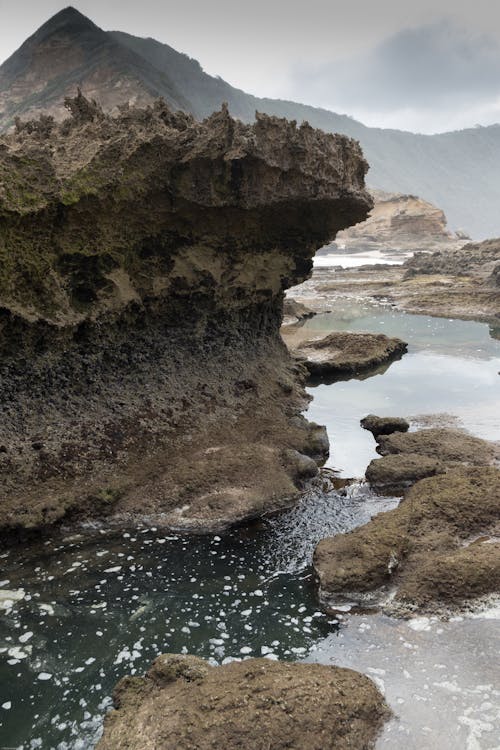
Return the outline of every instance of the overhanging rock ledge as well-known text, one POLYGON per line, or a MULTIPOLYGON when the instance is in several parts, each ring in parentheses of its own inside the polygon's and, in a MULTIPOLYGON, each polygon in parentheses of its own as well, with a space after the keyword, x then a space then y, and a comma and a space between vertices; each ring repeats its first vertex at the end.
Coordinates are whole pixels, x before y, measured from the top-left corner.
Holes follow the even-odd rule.
POLYGON ((106 515, 125 522, 139 517, 176 528, 198 531, 219 529, 288 505, 302 480, 312 474, 326 447, 323 431, 300 416, 306 402, 302 366, 291 359, 279 335, 284 290, 309 276, 315 251, 339 230, 364 219, 372 203, 363 185, 367 165, 356 141, 260 114, 252 127, 232 119, 225 108, 201 123, 182 113, 171 113, 162 101, 147 109, 124 108, 117 119, 103 114, 96 105, 80 96, 66 102, 72 116, 59 126, 46 117, 18 125, 16 133, 0 138, 0 529, 44 528, 61 520, 79 520, 106 515))

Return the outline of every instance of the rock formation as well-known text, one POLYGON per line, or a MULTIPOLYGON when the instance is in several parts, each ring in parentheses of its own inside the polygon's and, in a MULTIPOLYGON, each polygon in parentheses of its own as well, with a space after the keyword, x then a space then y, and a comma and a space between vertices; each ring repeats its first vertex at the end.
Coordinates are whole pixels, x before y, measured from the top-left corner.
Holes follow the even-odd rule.
POLYGON ((382 365, 386 365, 402 357, 407 350, 407 344, 398 338, 391 338, 381 334, 342 332, 334 332, 323 338, 304 341, 297 346, 291 348, 295 355, 304 360, 304 364, 313 378, 320 379, 341 377, 347 375, 351 377, 373 371, 382 365))
POLYGON ((383 458, 371 460, 366 472, 366 479, 379 490, 391 494, 396 494, 418 480, 427 477, 445 473, 450 469, 460 466, 486 466, 494 463, 500 458, 498 446, 494 444, 476 437, 462 430, 439 428, 431 428, 412 432, 394 432, 388 435, 380 434, 376 437, 377 451, 383 458))
POLYGON ((417 253, 404 263, 405 275, 405 280, 421 275, 467 277, 471 277, 478 283, 494 283, 495 271, 500 264, 500 239, 492 239, 477 243, 468 243, 461 247, 452 251, 438 250, 432 253, 417 253))
POLYGON ((360 420, 361 426, 372 433, 375 439, 382 435, 389 435, 395 432, 408 432, 410 425, 405 419, 398 417, 380 417, 374 414, 370 414, 360 420))
POLYGON ((497 328, 500 315, 499 281, 500 277, 500 239, 493 239, 478 243, 469 243, 458 249, 420 252, 400 265, 380 264, 349 269, 315 268, 312 278, 293 290, 293 301, 306 304, 318 314, 331 308, 334 299, 339 295, 352 297, 359 301, 364 299, 389 301, 397 308, 411 313, 453 318, 469 319, 487 322, 497 328))
POLYGON ((388 193, 378 190, 373 190, 374 206, 368 218, 363 222, 339 233, 334 245, 349 252, 376 250, 389 253, 398 252, 413 252, 421 250, 450 250, 459 248, 467 242, 468 236, 461 233, 453 233, 448 229, 446 216, 441 209, 417 196, 397 193, 388 193))
POLYGON ((446 612, 453 608, 474 605, 480 597, 499 592, 500 584, 500 545, 498 541, 498 498, 500 490, 500 470, 495 467, 449 469, 446 474, 423 479, 413 486, 396 509, 378 515, 367 524, 351 532, 322 540, 315 551, 314 564, 318 577, 322 601, 331 607, 345 602, 373 606, 388 605, 391 611, 406 613, 415 611, 446 612))
POLYGON ((256 111, 301 122, 306 120, 314 127, 330 133, 342 133, 359 141, 370 164, 369 184, 381 190, 419 195, 444 210, 452 226, 465 228, 476 238, 499 235, 498 205, 500 193, 498 177, 500 169, 500 127, 496 125, 428 136, 402 131, 367 127, 349 116, 291 101, 256 97, 232 86, 218 76, 209 76, 197 61, 163 43, 168 27, 159 30, 163 40, 146 39, 117 31, 105 32, 76 10, 69 6, 51 18, 0 66, 0 131, 13 126, 16 117, 31 117, 42 112, 60 119, 65 116, 63 96, 74 96, 78 84, 86 95, 100 102, 105 110, 116 114, 119 106, 126 103, 143 106, 161 96, 171 105, 202 119, 228 102, 231 115, 245 122, 253 122, 256 111))
POLYGON ((0 139, 0 473, 0 525, 4 528, 41 527, 61 519, 93 517, 110 512, 122 519, 141 515, 180 529, 217 529, 292 502, 304 468, 304 454, 320 461, 325 449, 324 432, 299 416, 304 404, 303 367, 291 361, 279 335, 284 289, 308 277, 315 251, 340 229, 365 217, 371 201, 364 189, 365 162, 357 142, 259 114, 252 127, 231 119, 226 108, 201 123, 182 113, 173 114, 161 101, 146 109, 125 109, 114 119, 80 95, 65 103, 72 117, 58 126, 48 117, 18 125, 18 132, 0 139))
POLYGON ((327 605, 350 603, 373 606, 385 606, 392 612, 406 614, 414 611, 449 612, 451 608, 475 607, 479 598, 499 591, 500 585, 500 560, 498 494, 500 490, 499 445, 475 437, 461 430, 430 428, 414 432, 397 431, 377 436, 377 450, 384 457, 371 461, 365 476, 375 487, 393 494, 406 489, 406 494, 397 508, 376 516, 368 523, 351 532, 322 540, 315 551, 314 564, 318 576, 321 600, 327 605))
POLYGON ((288 748, 309 748, 313 750, 367 750, 373 747, 379 730, 389 713, 381 695, 369 678, 347 669, 321 665, 276 663, 265 659, 253 659, 214 668, 197 656, 163 655, 157 658, 144 678, 126 677, 118 684, 114 694, 115 710, 106 717, 103 737, 98 745, 98 750, 113 750, 126 747, 130 750, 152 750, 160 747, 165 750, 207 750, 211 748, 251 750, 284 750, 288 748))

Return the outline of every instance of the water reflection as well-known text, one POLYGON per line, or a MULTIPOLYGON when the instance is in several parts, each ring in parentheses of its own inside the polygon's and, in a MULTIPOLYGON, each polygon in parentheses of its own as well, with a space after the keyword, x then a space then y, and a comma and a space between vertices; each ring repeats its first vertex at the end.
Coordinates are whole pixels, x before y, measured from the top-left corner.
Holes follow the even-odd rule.
POLYGON ((386 306, 345 302, 333 313, 319 315, 306 321, 300 332, 305 337, 323 336, 332 331, 383 332, 390 336, 398 336, 409 343, 409 351, 402 359, 361 378, 337 382, 333 385, 321 384, 308 388, 313 400, 308 411, 308 417, 327 426, 332 446, 328 465, 340 470, 342 476, 362 476, 368 462, 377 456, 372 436, 360 428, 358 420, 370 413, 408 417, 433 414, 447 414, 457 418, 459 424, 479 437, 491 440, 500 440, 500 391, 499 387, 500 341, 490 337, 488 326, 479 323, 405 314, 386 306))

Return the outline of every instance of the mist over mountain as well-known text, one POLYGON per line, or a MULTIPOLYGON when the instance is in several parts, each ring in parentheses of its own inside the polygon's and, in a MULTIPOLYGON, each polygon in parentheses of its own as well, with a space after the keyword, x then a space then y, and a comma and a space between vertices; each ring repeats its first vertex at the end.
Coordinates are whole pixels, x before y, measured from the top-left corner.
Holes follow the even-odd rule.
POLYGON ((424 132, 439 132, 473 126, 477 123, 492 124, 500 122, 500 42, 494 36, 463 28, 449 21, 441 21, 436 23, 402 30, 386 39, 365 54, 320 66, 303 65, 295 70, 292 92, 308 91, 308 102, 329 102, 329 108, 347 111, 372 125, 384 125, 396 121, 405 123, 409 130, 418 128, 424 132))
MULTIPOLYGON (((481 127, 433 135, 420 135, 404 131, 368 127, 347 116, 291 101, 259 98, 236 88, 219 78, 206 74, 197 61, 154 39, 143 39, 120 31, 105 32, 73 8, 67 8, 49 20, 0 67, 0 130, 11 127, 16 116, 30 117, 41 111, 49 112, 59 119, 66 115, 62 100, 80 86, 85 94, 98 100, 105 110, 113 111, 123 102, 145 105, 161 95, 172 107, 190 111, 197 119, 207 116, 227 100, 231 114, 245 121, 252 121, 256 110, 300 121, 305 121, 328 132, 340 132, 359 140, 370 164, 368 185, 382 190, 420 195, 445 210, 451 228, 463 228, 477 238, 500 235, 500 216, 497 211, 500 199, 500 125, 481 127)), ((378 66, 370 76, 366 61, 349 71, 332 70, 319 76, 317 86, 339 77, 354 108, 384 69, 388 71, 408 40, 400 37, 391 41, 382 53, 377 53, 378 66)), ((405 72, 392 71, 394 92, 386 96, 384 106, 393 106, 400 96, 403 103, 412 102, 412 91, 404 92, 405 72)), ((452 63, 438 74, 450 78, 450 97, 460 89, 459 81, 451 82, 452 63)), ((421 86, 415 88, 415 101, 425 93, 424 77, 430 78, 430 70, 422 73, 421 86)), ((495 56, 491 47, 477 63, 478 77, 485 61, 495 56)), ((495 70, 482 85, 487 94, 494 84, 495 70)), ((435 56, 428 64, 440 67, 435 56)), ((475 86, 474 77, 465 84, 475 86)), ((417 48, 422 40, 414 38, 417 48)))

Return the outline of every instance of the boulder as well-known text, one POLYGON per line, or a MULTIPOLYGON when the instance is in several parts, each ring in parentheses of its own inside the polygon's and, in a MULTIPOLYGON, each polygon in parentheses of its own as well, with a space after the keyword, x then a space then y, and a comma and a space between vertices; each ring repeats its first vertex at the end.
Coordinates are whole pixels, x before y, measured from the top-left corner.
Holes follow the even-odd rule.
POLYGON ((398 417, 381 417, 371 414, 370 414, 360 420, 361 426, 372 433, 375 438, 381 435, 388 435, 397 432, 407 432, 409 429, 409 424, 405 419, 398 417))
POLYGON ((165 655, 158 657, 145 677, 125 677, 113 692, 115 709, 106 716, 103 736, 97 746, 98 750, 115 750, 122 747, 131 750, 202 750, 240 748, 244 750, 284 750, 288 748, 309 748, 313 750, 367 750, 374 747, 376 737, 389 712, 380 693, 370 679, 349 669, 321 665, 279 663, 264 659, 238 661, 219 667, 212 667, 201 658, 192 656, 165 655))
POLYGON ((323 338, 305 341, 293 348, 294 354, 303 358, 304 363, 311 376, 317 379, 328 377, 354 376, 369 372, 381 366, 401 358, 407 350, 407 344, 398 338, 390 338, 382 334, 336 332, 330 334, 323 338))
POLYGON ((499 449, 497 445, 471 435, 463 430, 443 428, 430 428, 406 433, 396 431, 390 434, 380 434, 376 437, 377 451, 383 458, 372 460, 365 473, 367 480, 377 489, 390 494, 398 494, 411 484, 423 478, 446 472, 450 468, 462 465, 473 465, 486 466, 495 462, 499 455, 499 449))
POLYGON ((317 547, 314 556, 314 565, 318 578, 321 601, 329 606, 347 602, 367 606, 386 606, 401 613, 417 611, 447 611, 452 607, 470 606, 478 598, 498 591, 500 580, 500 545, 496 540, 499 522, 500 470, 495 467, 461 467, 417 482, 407 493, 397 508, 376 516, 368 523, 347 534, 342 534, 322 540, 317 547))

